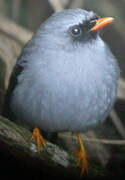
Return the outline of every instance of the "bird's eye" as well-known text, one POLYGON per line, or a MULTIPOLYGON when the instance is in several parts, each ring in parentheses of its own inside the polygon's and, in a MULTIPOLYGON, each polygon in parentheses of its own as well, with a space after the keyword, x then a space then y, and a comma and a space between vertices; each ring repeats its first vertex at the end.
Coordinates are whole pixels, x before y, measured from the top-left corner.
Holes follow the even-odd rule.
POLYGON ((81 35, 82 30, 81 30, 80 26, 74 26, 73 28, 72 26, 71 33, 72 35, 76 37, 81 35))

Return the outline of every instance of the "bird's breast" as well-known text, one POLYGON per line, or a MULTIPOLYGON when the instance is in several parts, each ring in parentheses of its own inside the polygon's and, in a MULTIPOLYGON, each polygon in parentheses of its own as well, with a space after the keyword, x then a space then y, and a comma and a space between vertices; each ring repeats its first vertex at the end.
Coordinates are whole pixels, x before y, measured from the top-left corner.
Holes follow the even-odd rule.
POLYGON ((63 62, 60 58, 54 62, 50 63, 44 67, 40 68, 36 66, 37 68, 32 70, 33 73, 31 75, 31 70, 23 74, 21 78, 25 80, 15 89, 11 104, 12 109, 16 112, 19 117, 35 124, 48 131, 85 131, 93 127, 100 122, 107 116, 111 109, 113 104, 116 97, 117 80, 113 69, 112 64, 105 64, 103 68, 99 65, 93 62, 90 63, 91 59, 78 58, 73 56, 66 60, 65 58, 63 62), (27 76, 29 72, 30 76, 27 76))

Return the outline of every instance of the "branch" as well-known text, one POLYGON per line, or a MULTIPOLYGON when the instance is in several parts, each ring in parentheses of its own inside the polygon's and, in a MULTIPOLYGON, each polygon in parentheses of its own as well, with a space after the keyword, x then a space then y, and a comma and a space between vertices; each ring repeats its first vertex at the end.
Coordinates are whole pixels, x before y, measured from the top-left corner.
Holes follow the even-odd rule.
POLYGON ((23 45, 29 40, 30 40, 33 34, 32 32, 18 25, 17 25, 11 21, 1 16, 0 17, 0 33, 2 33, 12 38, 18 42, 22 45, 23 43, 23 45))
POLYGON ((110 115, 113 123, 118 131, 125 140, 125 128, 123 124, 118 116, 117 112, 113 110, 110 115))
POLYGON ((122 78, 120 78, 119 83, 118 94, 118 98, 124 100, 125 100, 125 80, 122 78))
MULTIPOLYGON (((109 139, 105 139, 99 138, 101 139, 95 138, 90 138, 86 136, 83 135, 84 142, 88 142, 91 143, 91 142, 103 144, 112 145, 123 145, 124 147, 125 143, 125 140, 116 139, 116 140, 109 139)), ((61 133, 60 136, 60 137, 65 139, 69 138, 72 142, 74 138, 75 141, 77 139, 73 136, 67 135, 61 133)))
POLYGON ((64 9, 64 5, 63 5, 62 1, 56 0, 49 0, 49 2, 55 12, 62 11, 64 9))
MULTIPOLYGON (((65 151, 61 149, 56 145, 53 144, 49 142, 47 142, 47 149, 41 148, 41 150, 39 154, 36 150, 36 149, 35 145, 31 137, 32 137, 32 135, 30 131, 26 129, 19 126, 5 118, 0 116, 0 142, 2 142, 6 147, 6 149, 12 153, 13 153, 13 155, 17 157, 21 154, 21 157, 26 158, 28 155, 28 159, 32 160, 32 158, 38 163, 42 164, 42 167, 48 168, 47 171, 51 171, 56 168, 57 168, 59 173, 64 173, 64 172, 68 175, 73 175, 78 176, 79 172, 79 171, 73 164, 75 163, 75 159, 73 159, 70 154, 65 151)), ((36 164, 35 162, 34 165, 36 164)))
MULTIPOLYGON (((19 159, 23 159, 25 163, 27 161, 30 165, 33 160, 33 167, 39 169, 43 168, 42 169, 49 174, 53 173, 55 172, 57 176, 61 177, 65 176, 65 178, 68 177, 73 177, 79 178, 80 176, 80 169, 76 167, 76 160, 74 156, 70 153, 64 150, 63 150, 56 145, 49 142, 47 142, 47 149, 41 148, 40 153, 36 152, 36 147, 32 138, 31 139, 32 135, 30 131, 22 127, 21 127, 5 118, 1 116, 0 117, 0 145, 2 142, 2 147, 5 147, 8 152, 12 154, 19 159)), ((95 164, 94 167, 90 166, 89 176, 91 177, 96 176, 98 171, 96 168, 95 164)), ((106 173, 104 169, 99 169, 99 173, 105 174, 106 173)))

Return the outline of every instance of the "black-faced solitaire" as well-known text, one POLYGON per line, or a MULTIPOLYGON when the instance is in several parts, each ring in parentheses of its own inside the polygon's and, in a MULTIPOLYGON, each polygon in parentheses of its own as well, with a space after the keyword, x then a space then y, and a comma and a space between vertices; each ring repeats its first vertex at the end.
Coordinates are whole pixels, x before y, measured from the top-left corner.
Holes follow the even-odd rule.
POLYGON ((44 22, 37 31, 32 38, 24 48, 13 70, 6 98, 6 113, 11 112, 19 119, 25 123, 31 124, 35 127, 42 129, 48 132, 55 132, 68 131, 76 133, 80 144, 80 151, 78 154, 78 165, 82 168, 81 173, 88 168, 87 160, 79 133, 88 131, 95 127, 106 119, 113 107, 116 97, 118 80, 120 71, 115 58, 107 46, 101 38, 99 34, 100 30, 112 22, 114 18, 108 17, 102 18, 98 17, 95 13, 80 9, 70 9, 55 13, 44 22))

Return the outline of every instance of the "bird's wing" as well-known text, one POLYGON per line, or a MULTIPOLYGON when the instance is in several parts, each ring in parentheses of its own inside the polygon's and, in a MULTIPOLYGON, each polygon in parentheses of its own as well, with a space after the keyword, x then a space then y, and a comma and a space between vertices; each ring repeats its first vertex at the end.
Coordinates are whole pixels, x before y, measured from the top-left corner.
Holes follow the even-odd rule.
POLYGON ((17 82, 18 77, 25 67, 27 63, 27 61, 22 58, 22 53, 20 57, 19 55, 19 58, 18 58, 16 63, 11 74, 8 87, 5 97, 3 108, 2 115, 10 119, 14 118, 13 117, 12 113, 9 107, 10 101, 10 100, 12 93, 16 86, 18 82, 18 80, 17 82))

